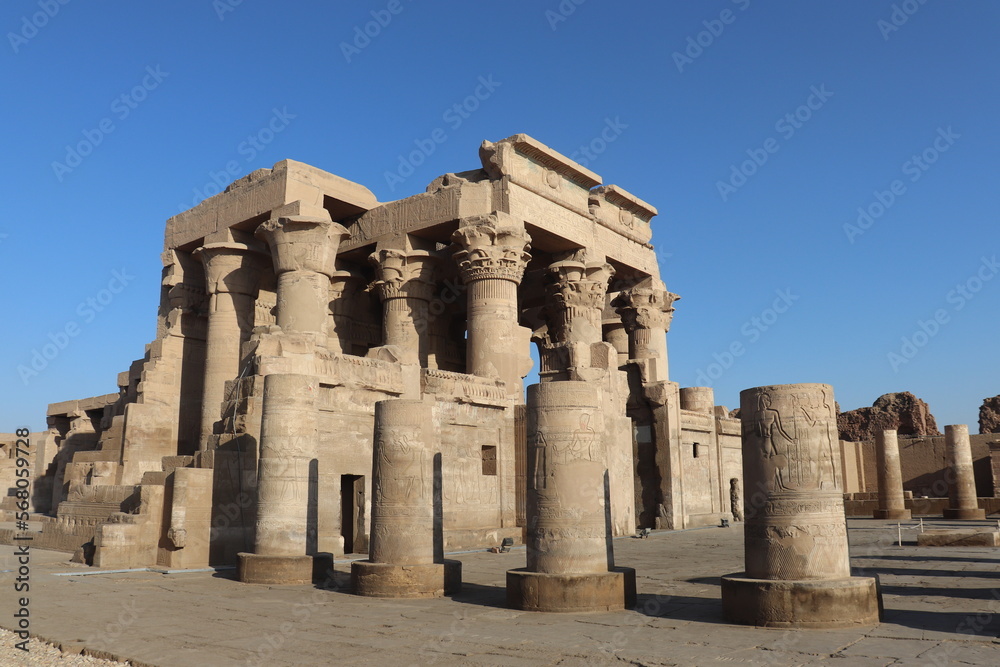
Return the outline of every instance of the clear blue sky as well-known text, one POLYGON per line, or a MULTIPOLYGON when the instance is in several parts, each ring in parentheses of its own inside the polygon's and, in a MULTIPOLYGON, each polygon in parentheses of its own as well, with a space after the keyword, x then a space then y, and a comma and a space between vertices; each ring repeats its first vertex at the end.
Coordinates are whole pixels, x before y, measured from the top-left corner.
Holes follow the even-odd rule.
POLYGON ((2 139, 5 216, 0 222, 0 269, 6 286, 0 344, 4 388, 0 409, 0 431, 43 426, 46 403, 116 391, 115 379, 154 337, 164 220, 213 191, 213 174, 226 181, 291 157, 368 186, 382 202, 413 195, 441 173, 477 168, 479 142, 526 132, 658 207, 654 238, 667 286, 681 295, 669 339, 672 378, 685 386, 712 382, 718 402, 736 408, 739 390, 761 384, 831 382, 843 410, 869 405, 884 392, 908 390, 928 401, 940 424, 975 423, 982 398, 1000 393, 997 335, 1000 298, 997 173, 1000 150, 1000 6, 984 0, 966 2, 846 0, 824 3, 762 0, 620 3, 596 0, 487 3, 182 1, 162 3, 9 0, 0 11, 4 126, 2 139), (444 138, 401 184, 385 175, 437 129, 444 138), (35 377, 18 374, 52 338, 65 344, 35 377), (461 114, 452 109, 478 90, 482 98, 461 114))

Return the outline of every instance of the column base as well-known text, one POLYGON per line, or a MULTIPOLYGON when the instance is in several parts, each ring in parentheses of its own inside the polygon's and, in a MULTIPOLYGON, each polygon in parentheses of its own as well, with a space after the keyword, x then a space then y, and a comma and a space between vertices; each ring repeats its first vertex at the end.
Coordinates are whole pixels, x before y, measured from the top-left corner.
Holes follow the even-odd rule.
POLYGON ((881 619, 881 596, 876 578, 868 577, 856 577, 828 580, 764 580, 747 578, 741 575, 722 576, 721 585, 723 613, 728 622, 764 627, 833 628, 869 625, 877 625, 881 619))
POLYGON ((986 514, 985 509, 978 508, 972 509, 944 508, 943 515, 944 519, 955 520, 982 520, 986 518, 986 514))
POLYGON ((270 556, 244 552, 238 554, 237 571, 239 582, 255 584, 311 584, 313 580, 313 557, 308 555, 298 556, 270 556))
POLYGON ((441 563, 414 565, 398 565, 372 562, 367 560, 351 562, 351 586, 353 594, 362 596, 389 598, 421 598, 438 597, 455 594, 461 590, 462 582, 462 562, 455 560, 445 560, 441 563))
POLYGON ((876 519, 899 520, 912 520, 912 515, 911 510, 907 509, 875 509, 872 516, 876 519))
POLYGON ((527 611, 554 612, 578 612, 615 611, 634 607, 636 603, 636 582, 634 569, 625 567, 614 567, 610 572, 586 574, 552 574, 532 572, 522 568, 507 571, 507 606, 527 611))

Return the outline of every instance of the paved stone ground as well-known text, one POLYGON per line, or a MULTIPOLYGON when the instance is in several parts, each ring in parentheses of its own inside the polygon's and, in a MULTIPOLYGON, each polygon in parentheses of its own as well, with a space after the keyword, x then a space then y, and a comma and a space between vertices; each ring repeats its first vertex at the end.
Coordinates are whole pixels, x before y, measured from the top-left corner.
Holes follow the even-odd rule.
MULTIPOLYGON (((172 574, 139 572, 81 575, 93 569, 69 564, 64 553, 32 551, 30 605, 33 633, 78 654, 85 646, 98 655, 160 666, 297 665, 550 665, 573 666, 610 664, 699 666, 721 664, 871 666, 902 665, 1000 665, 1000 548, 916 548, 914 529, 904 527, 904 546, 896 546, 896 525, 867 519, 850 521, 853 566, 881 576, 886 612, 882 625, 838 630, 770 630, 726 624, 721 616, 719 576, 742 570, 742 530, 738 527, 655 533, 648 539, 623 538, 615 541, 617 563, 638 569, 639 606, 633 611, 569 615, 518 612, 504 608, 505 570, 525 565, 523 548, 507 554, 471 553, 452 556, 464 561, 464 591, 452 599, 400 601, 364 599, 344 593, 348 563, 338 562, 332 588, 244 585, 233 580, 233 571, 172 574)), ((13 628, 14 572, 0 573, 0 625, 13 628)), ((0 647, 0 664, 22 664, 23 652, 0 647)), ((11 548, 2 547, 0 571, 12 568, 11 548)), ((935 520, 926 527, 955 525, 935 520)))

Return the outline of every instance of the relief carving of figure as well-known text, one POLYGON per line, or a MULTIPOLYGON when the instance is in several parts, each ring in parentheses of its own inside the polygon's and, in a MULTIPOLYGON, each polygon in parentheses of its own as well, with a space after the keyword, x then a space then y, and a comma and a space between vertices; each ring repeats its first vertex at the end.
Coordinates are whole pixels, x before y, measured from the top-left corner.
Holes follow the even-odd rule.
POLYGON ((581 413, 579 420, 579 428, 574 431, 573 438, 569 447, 569 451, 576 457, 582 457, 585 453, 587 460, 596 461, 597 459, 595 448, 597 444, 597 438, 595 429, 590 426, 591 413, 581 413))
POLYGON ((785 471, 788 465, 787 444, 779 449, 777 440, 780 436, 790 445, 795 440, 786 432, 782 424, 779 411, 770 407, 772 402, 771 396, 765 393, 760 395, 756 426, 758 434, 763 440, 763 450, 774 470, 774 487, 779 490, 790 490, 786 484, 785 471))
POLYGON ((734 522, 740 522, 744 521, 742 497, 739 478, 730 478, 730 497, 731 511, 734 522))
POLYGON ((420 462, 420 448, 411 443, 406 433, 398 435, 389 442, 383 441, 379 450, 380 473, 375 492, 385 503, 400 503, 414 499, 419 499, 422 494, 422 472, 420 462))

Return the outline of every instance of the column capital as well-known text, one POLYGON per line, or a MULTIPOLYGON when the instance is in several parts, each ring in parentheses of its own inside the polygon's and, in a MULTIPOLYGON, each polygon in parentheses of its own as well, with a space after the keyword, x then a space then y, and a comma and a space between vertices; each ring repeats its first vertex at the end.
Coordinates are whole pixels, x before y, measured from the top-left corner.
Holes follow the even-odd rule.
POLYGON ((209 296, 219 293, 231 293, 252 295, 256 292, 258 279, 268 257, 262 250, 243 243, 228 242, 206 244, 195 250, 192 254, 204 264, 205 272, 205 291, 209 296))
POLYGON ((601 319, 605 304, 608 284, 615 271, 611 265, 603 261, 585 261, 569 259, 556 262, 548 266, 546 290, 547 295, 546 308, 549 314, 550 336, 553 342, 599 342, 601 338, 601 319), (585 340, 574 334, 574 330, 584 335, 585 340), (587 327, 581 327, 580 319, 586 321, 587 327))
POLYGON ((674 311, 673 303, 681 298, 678 294, 654 287, 634 287, 622 291, 612 301, 612 305, 620 316, 627 329, 631 332, 640 329, 662 329, 668 332, 671 323, 674 311))
POLYGON ((453 254, 465 283, 485 279, 500 279, 520 283, 524 270, 530 258, 530 237, 523 228, 513 223, 505 213, 494 212, 488 215, 464 218, 459 229, 452 234, 452 241, 461 248, 453 254))
POLYGON ((406 250, 383 248, 376 251, 369 256, 369 262, 376 268, 376 280, 373 284, 377 290, 382 301, 395 298, 410 297, 428 301, 432 298, 437 270, 441 259, 425 250, 406 250))
POLYGON ((255 236, 267 242, 271 250, 276 274, 301 270, 320 273, 329 277, 335 270, 335 260, 341 241, 350 234, 346 228, 332 221, 325 209, 300 205, 288 205, 272 212, 272 217, 256 230, 255 236))

